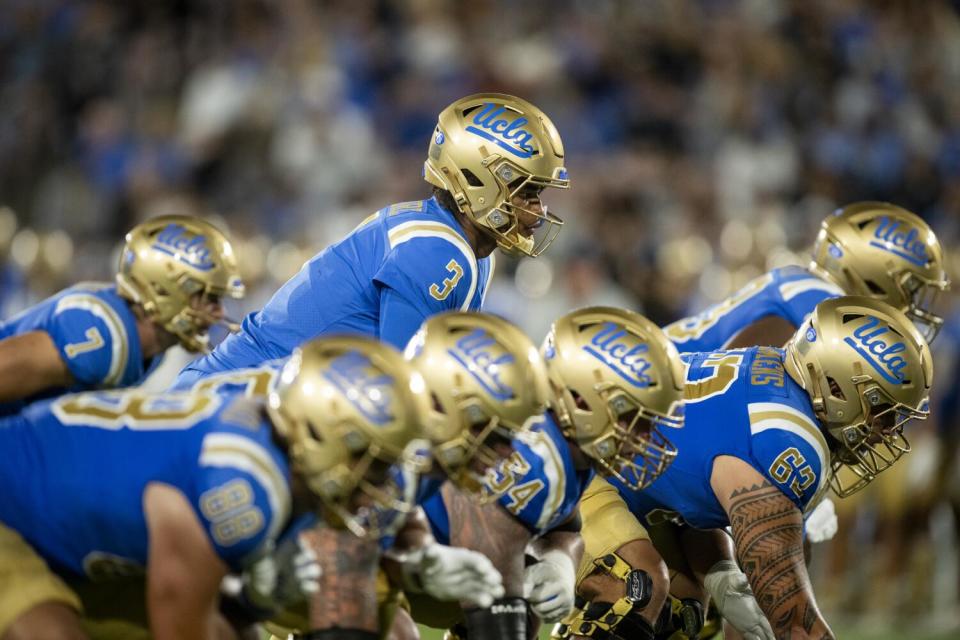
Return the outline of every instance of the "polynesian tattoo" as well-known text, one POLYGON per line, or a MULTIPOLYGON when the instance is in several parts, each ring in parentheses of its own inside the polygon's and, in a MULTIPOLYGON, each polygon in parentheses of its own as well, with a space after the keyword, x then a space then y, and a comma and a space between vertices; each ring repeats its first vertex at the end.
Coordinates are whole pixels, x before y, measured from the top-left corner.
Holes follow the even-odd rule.
POLYGON ((833 638, 815 603, 812 588, 805 568, 802 541, 803 522, 801 513, 791 501, 769 482, 739 488, 731 494, 729 516, 739 563, 748 577, 758 603, 770 622, 777 638, 833 638))
POLYGON ((380 554, 376 539, 360 539, 349 531, 334 529, 322 524, 303 535, 315 553, 322 568, 319 592, 310 599, 309 615, 311 630, 322 630, 337 627, 377 632, 378 628, 378 612, 376 594, 376 579, 380 554))

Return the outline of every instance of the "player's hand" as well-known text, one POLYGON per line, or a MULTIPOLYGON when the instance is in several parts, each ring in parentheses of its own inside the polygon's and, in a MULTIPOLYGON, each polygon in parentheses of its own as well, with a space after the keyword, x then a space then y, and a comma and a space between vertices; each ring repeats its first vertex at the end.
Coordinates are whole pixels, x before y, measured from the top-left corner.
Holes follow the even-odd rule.
POLYGON ((833 501, 827 497, 822 500, 814 509, 807 518, 805 524, 806 534, 811 543, 819 543, 832 539, 838 530, 838 522, 833 501))
POLYGON ((418 583, 422 591, 439 600, 454 600, 461 601, 480 608, 487 608, 497 599, 503 597, 504 593, 501 575, 486 556, 474 551, 433 543, 414 554, 405 562, 404 569, 405 573, 418 583))
POLYGON ((706 575, 704 585, 723 617, 743 636, 744 640, 776 640, 772 628, 758 604, 755 598, 746 575, 730 560, 716 563, 706 575))
POLYGON ((314 552, 299 534, 286 541, 249 567, 244 573, 244 593, 247 599, 259 608, 278 610, 301 601, 319 590, 319 581, 322 571, 314 552))
POLYGON ((574 606, 575 592, 575 568, 572 560, 564 551, 552 550, 545 553, 540 561, 527 567, 524 574, 524 597, 538 617, 544 622, 549 623, 559 622, 571 612, 574 606))

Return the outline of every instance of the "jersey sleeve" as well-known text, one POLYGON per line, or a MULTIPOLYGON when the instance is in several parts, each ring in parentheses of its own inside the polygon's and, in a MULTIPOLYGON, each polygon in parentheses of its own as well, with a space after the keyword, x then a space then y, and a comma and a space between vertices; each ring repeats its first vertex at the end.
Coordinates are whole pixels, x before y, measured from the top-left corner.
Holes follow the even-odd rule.
POLYGON ((562 454, 556 442, 551 439, 540 423, 514 441, 514 452, 504 468, 490 483, 495 490, 501 491, 507 488, 497 501, 535 534, 541 534, 558 525, 570 515, 571 510, 564 507, 575 507, 576 499, 571 505, 567 499, 567 482, 575 482, 573 475, 564 465, 562 454))
POLYGON ((201 474, 196 487, 195 510, 217 554, 234 570, 241 569, 248 558, 253 556, 267 540, 276 540, 290 516, 291 500, 289 484, 285 470, 267 448, 252 438, 226 431, 208 433, 203 439, 199 463, 201 474))
POLYGON ((46 327, 64 362, 75 380, 86 385, 120 386, 128 362, 130 345, 130 337, 118 311, 105 301, 92 295, 80 294, 64 296, 54 307, 46 327))
POLYGON ((833 283, 826 281, 803 269, 782 269, 777 282, 777 291, 782 313, 795 327, 799 327, 820 301, 844 295, 842 289, 833 283))
POLYGON ((421 318, 449 310, 467 310, 477 288, 477 264, 472 251, 463 239, 451 229, 440 225, 433 225, 437 228, 420 232, 413 230, 390 236, 391 248, 373 281, 382 289, 388 288, 394 292, 395 297, 386 299, 387 307, 381 292, 381 326, 388 325, 393 321, 391 314, 396 312, 400 323, 414 316, 411 308, 419 312, 421 318), (407 304, 397 304, 399 298, 407 304))
POLYGON ((829 487, 829 452, 826 441, 813 420, 807 415, 788 406, 775 403, 756 403, 750 405, 751 439, 751 452, 755 468, 783 493, 803 512, 808 506, 816 503, 818 498, 829 487))

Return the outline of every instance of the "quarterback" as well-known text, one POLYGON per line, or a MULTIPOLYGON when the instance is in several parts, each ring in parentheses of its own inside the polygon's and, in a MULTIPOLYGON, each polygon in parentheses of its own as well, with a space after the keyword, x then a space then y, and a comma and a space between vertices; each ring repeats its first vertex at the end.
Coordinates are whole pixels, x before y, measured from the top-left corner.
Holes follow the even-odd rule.
POLYGON ((220 371, 248 367, 289 354, 297 344, 321 334, 354 333, 375 336, 401 349, 428 315, 449 310, 480 310, 494 269, 493 252, 498 247, 509 254, 537 256, 547 248, 559 232, 563 221, 548 211, 541 199, 543 188, 568 188, 562 141, 550 119, 531 103, 512 96, 490 93, 461 98, 442 111, 432 137, 424 167, 424 178, 435 188, 431 199, 389 205, 370 216, 345 238, 320 252, 275 293, 262 310, 246 316, 240 332, 227 338, 214 352, 185 368, 176 385, 189 388, 196 379, 220 371))
POLYGON ((84 588, 140 576, 151 632, 156 640, 234 638, 217 605, 221 581, 228 571, 241 571, 260 559, 295 515, 316 510, 328 525, 363 531, 371 511, 399 500, 388 472, 392 465, 405 463, 429 413, 429 397, 417 375, 394 349, 364 338, 315 340, 296 351, 281 373, 278 385, 265 404, 236 394, 198 393, 151 395, 136 391, 90 392, 36 404, 0 424, 3 449, 20 453, 0 470, 4 490, 0 513, 0 635, 4 640, 81 637, 78 594, 68 583, 84 588))
POLYGON ((0 324, 0 416, 13 414, 36 400, 77 391, 109 387, 125 387, 139 384, 159 361, 165 349, 178 342, 191 352, 205 349, 209 327, 223 320, 222 296, 241 297, 244 291, 233 249, 224 235, 213 225, 196 217, 170 215, 150 219, 128 232, 115 283, 88 283, 75 285, 0 324))
MULTIPOLYGON (((841 498, 862 489, 910 449, 902 429, 911 418, 925 419, 933 371, 929 348, 913 323, 901 312, 878 300, 862 297, 840 297, 820 303, 783 350, 761 347, 687 355, 684 428, 673 437, 678 451, 673 464, 644 491, 637 492, 614 477, 611 482, 638 520, 649 527, 666 521, 703 530, 731 526, 738 560, 775 637, 833 637, 816 606, 803 561, 802 538, 803 517, 830 488, 841 498)), ((729 582, 740 575, 735 566, 714 566, 705 579, 705 586, 723 611, 724 599, 741 591, 729 582)), ((754 637, 770 637, 759 626, 754 637)), ((585 528, 585 538, 595 535, 585 528)))

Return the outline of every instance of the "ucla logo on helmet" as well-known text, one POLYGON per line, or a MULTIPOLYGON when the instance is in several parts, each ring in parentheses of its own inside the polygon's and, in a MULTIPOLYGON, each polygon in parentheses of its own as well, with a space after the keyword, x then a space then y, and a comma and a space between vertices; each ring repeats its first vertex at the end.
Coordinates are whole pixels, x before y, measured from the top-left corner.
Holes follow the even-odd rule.
POLYGON ((605 364, 622 378, 634 386, 643 388, 651 386, 654 382, 648 372, 653 364, 646 358, 650 347, 618 324, 613 322, 606 322, 588 344, 582 347, 585 351, 605 364))
POLYGON ((516 361, 514 356, 504 351, 492 336, 483 329, 477 328, 460 338, 448 352, 494 399, 504 401, 515 397, 515 392, 501 377, 503 367, 516 361))
POLYGON ((527 118, 508 111, 504 106, 493 103, 487 103, 473 116, 472 123, 467 126, 466 130, 492 142, 513 155, 520 158, 529 158, 537 152, 533 134, 523 127, 529 123, 527 118))
POLYGON ((391 407, 393 378, 377 370, 367 356, 355 351, 351 351, 332 360, 328 368, 323 374, 324 378, 331 382, 359 413, 375 425, 383 425, 394 419, 391 407))
POLYGON ((907 362, 902 354, 906 351, 906 346, 899 336, 877 318, 870 316, 865 316, 858 327, 843 340, 863 357, 869 366, 875 370, 885 380, 893 384, 901 384, 905 382, 905 369, 907 362))
POLYGON ((817 333, 814 327, 811 324, 806 331, 805 337, 808 342, 815 342, 817 338, 817 333))
POLYGON ((444 144, 445 140, 445 137, 443 132, 439 130, 438 130, 435 135, 434 142, 436 145, 440 145, 444 144))
POLYGON ((170 223, 157 235, 152 248, 174 257, 179 261, 187 265, 202 271, 212 270, 216 265, 212 259, 211 252, 207 245, 205 235, 194 235, 188 231, 181 225, 174 223, 170 223))
POLYGON ((833 257, 838 259, 843 257, 843 251, 838 245, 834 243, 830 243, 828 246, 828 253, 833 257))
POLYGON ((929 261, 925 243, 920 237, 917 230, 887 216, 880 216, 874 234, 874 239, 869 243, 872 246, 893 254, 915 265, 922 267, 926 266, 929 261))

